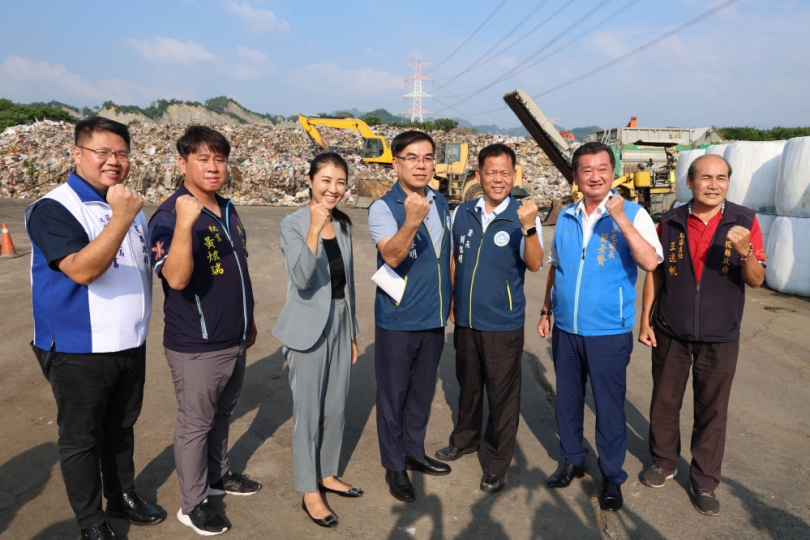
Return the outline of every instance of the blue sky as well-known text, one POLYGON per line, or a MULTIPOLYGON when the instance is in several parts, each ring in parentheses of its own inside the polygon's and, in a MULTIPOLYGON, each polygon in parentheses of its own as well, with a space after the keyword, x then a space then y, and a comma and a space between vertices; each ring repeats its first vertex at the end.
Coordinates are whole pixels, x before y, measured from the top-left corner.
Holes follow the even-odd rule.
POLYGON ((516 118, 503 103, 502 94, 519 87, 531 93, 550 117, 570 128, 591 124, 607 127, 625 124, 633 114, 646 126, 753 125, 759 127, 810 125, 810 72, 808 68, 810 1, 742 0, 684 31, 591 77, 541 96, 548 91, 605 64, 724 2, 720 0, 464 0, 451 2, 412 0, 408 2, 355 1, 193 0, 123 2, 1 1, 0 16, 6 23, 0 36, 0 96, 23 102, 57 100, 76 105, 99 105, 105 100, 145 106, 158 97, 200 101, 224 94, 257 111, 281 114, 314 113, 356 107, 361 110, 382 107, 396 113, 411 106, 400 96, 410 91, 403 80, 414 72, 402 62, 418 60, 435 62, 425 72, 436 80, 424 87, 438 99, 424 102, 441 117, 464 117, 476 124, 518 125, 516 118), (525 67, 527 59, 538 60, 550 57, 502 81, 497 80, 525 67), (631 2, 630 6, 607 22, 602 21, 631 2), (575 26, 575 22, 596 8, 589 18, 575 26), (568 41, 591 29, 589 33, 567 46, 568 41), (488 62, 468 70, 481 57, 488 62))

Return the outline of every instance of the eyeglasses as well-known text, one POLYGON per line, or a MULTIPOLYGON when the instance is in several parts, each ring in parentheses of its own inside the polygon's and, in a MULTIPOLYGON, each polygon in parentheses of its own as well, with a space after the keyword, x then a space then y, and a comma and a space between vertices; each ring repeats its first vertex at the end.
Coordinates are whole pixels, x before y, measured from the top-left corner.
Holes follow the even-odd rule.
POLYGON ((117 160, 123 163, 128 163, 130 155, 129 152, 114 152, 110 150, 106 149, 92 149, 85 147, 77 145, 77 147, 94 153, 99 159, 103 161, 107 161, 114 154, 117 160))
POLYGON ((398 159, 400 159, 407 163, 409 166, 413 166, 417 163, 422 163, 428 165, 432 165, 436 158, 432 155, 427 155, 421 158, 414 155, 409 155, 407 156, 394 156, 398 159))

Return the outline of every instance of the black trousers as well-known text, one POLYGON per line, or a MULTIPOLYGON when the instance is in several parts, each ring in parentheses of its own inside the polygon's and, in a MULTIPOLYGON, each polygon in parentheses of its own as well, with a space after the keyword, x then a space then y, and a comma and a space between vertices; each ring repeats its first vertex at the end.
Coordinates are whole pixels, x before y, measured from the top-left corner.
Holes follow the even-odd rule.
POLYGON ((724 454, 729 400, 739 352, 739 342, 722 343, 681 341, 657 333, 658 344, 652 351, 653 391, 650 410, 650 452, 656 465, 670 470, 676 468, 681 452, 680 427, 680 413, 690 370, 693 376, 694 416, 690 450, 692 455, 690 476, 692 484, 699 489, 715 490, 721 481, 721 467, 724 454))
POLYGON ((456 374, 460 387, 458 422, 451 436, 451 444, 459 449, 477 446, 481 436, 482 426, 484 387, 487 394, 489 414, 482 452, 484 473, 504 476, 511 464, 519 421, 521 377, 521 362, 524 340, 524 329, 509 331, 479 331, 456 325, 454 335, 454 344, 456 351, 456 374))
POLYGON ((32 345, 46 379, 50 382, 57 405, 58 443, 60 466, 69 501, 81 529, 105 519, 102 507, 102 478, 104 497, 109 498, 116 497, 133 488, 135 470, 133 458, 134 446, 133 427, 141 411, 145 376, 145 344, 136 348, 113 353, 85 354, 70 354, 44 350, 32 345))
POLYGON ((378 438, 382 464, 385 469, 396 471, 406 470, 406 457, 421 458, 425 456, 424 441, 436 384, 437 371, 444 345, 444 327, 421 331, 407 331, 387 330, 376 326, 375 335, 376 406, 378 438))

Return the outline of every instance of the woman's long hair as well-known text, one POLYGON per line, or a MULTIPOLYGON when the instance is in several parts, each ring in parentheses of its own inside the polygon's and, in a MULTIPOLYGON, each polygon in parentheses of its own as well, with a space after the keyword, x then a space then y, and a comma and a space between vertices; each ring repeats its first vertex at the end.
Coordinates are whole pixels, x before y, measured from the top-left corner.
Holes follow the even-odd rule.
MULTIPOLYGON (((312 160, 308 174, 310 181, 312 181, 315 175, 323 168, 328 165, 341 168, 347 176, 347 191, 348 187, 349 168, 347 163, 342 156, 334 152, 326 152, 318 155, 312 160)), ((343 233, 347 234, 352 223, 351 218, 336 207, 332 210, 332 214, 339 222, 343 233)), ((311 196, 311 187, 310 189, 310 198, 311 196)))

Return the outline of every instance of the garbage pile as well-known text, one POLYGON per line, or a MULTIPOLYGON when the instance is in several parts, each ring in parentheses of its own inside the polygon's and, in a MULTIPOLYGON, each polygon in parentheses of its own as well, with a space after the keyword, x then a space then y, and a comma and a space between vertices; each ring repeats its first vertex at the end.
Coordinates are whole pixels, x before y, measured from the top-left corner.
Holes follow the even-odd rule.
MULTIPOLYGON (((283 123, 278 125, 255 124, 211 127, 222 131, 232 145, 229 168, 230 178, 222 192, 238 205, 300 206, 307 201, 307 174, 310 160, 320 151, 297 123, 283 123)), ((35 124, 7 128, 0 136, 0 198, 38 198, 62 183, 73 168, 73 125, 59 122, 42 121, 35 124)), ((131 170, 126 183, 142 194, 146 202, 159 203, 174 192, 182 178, 177 162, 176 142, 186 126, 133 123, 128 126, 132 135, 131 170)), ((514 149, 523 168, 524 187, 538 204, 545 205, 553 198, 562 199, 571 193, 568 184, 533 140, 520 137, 473 133, 468 130, 455 130, 449 134, 439 131, 430 133, 438 141, 468 142, 473 162, 480 148, 495 142, 503 142, 514 149)), ((392 182, 396 179, 393 171, 376 164, 367 164, 362 161, 363 137, 353 132, 330 128, 319 128, 324 137, 348 162, 350 169, 350 187, 343 204, 351 204, 356 196, 356 179, 371 179, 392 182)), ((390 140, 404 129, 377 125, 374 131, 390 140)))

